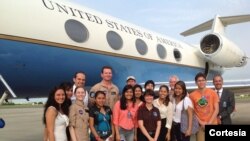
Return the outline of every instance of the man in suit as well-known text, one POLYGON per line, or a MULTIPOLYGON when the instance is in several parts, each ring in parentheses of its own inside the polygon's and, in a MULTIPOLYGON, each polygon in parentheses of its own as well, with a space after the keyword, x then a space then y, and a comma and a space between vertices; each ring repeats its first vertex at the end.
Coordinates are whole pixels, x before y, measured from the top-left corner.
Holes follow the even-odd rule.
POLYGON ((220 100, 219 105, 219 111, 218 118, 221 122, 221 124, 232 124, 231 115, 235 108, 235 102, 234 93, 230 91, 223 88, 223 79, 221 75, 215 75, 213 78, 213 83, 215 87, 215 90, 219 96, 220 100))

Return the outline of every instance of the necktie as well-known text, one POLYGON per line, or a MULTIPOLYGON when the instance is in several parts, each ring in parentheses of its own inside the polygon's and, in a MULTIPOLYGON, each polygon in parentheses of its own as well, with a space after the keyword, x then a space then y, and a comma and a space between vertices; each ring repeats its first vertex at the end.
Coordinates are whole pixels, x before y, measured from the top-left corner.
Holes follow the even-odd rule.
POLYGON ((217 93, 220 99, 220 93, 218 89, 217 92, 217 93))

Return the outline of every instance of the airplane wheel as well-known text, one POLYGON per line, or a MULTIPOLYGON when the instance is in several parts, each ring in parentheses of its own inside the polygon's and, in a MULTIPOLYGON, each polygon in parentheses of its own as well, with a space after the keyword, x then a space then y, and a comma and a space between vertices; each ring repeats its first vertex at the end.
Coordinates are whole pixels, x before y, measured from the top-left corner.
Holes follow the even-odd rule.
POLYGON ((4 128, 5 124, 5 122, 1 117, 0 119, 0 128, 4 128))

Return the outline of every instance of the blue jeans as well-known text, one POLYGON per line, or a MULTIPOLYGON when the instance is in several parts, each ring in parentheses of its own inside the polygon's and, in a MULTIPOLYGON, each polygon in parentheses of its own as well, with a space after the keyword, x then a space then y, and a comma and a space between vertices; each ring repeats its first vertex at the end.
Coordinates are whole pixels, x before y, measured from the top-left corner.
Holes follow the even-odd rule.
POLYGON ((121 141, 133 141, 134 139, 134 128, 130 130, 125 129, 120 127, 119 130, 121 141))

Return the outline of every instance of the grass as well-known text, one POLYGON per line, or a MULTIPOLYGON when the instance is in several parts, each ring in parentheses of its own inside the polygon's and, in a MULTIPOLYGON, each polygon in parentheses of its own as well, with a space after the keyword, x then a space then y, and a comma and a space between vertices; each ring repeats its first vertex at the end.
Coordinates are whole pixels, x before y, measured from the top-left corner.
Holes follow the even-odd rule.
POLYGON ((40 108, 44 106, 43 104, 38 104, 40 105, 36 104, 38 105, 26 104, 16 104, 12 105, 0 105, 0 109, 16 108, 40 108))
POLYGON ((239 102, 250 102, 250 96, 240 97, 241 96, 236 96, 235 99, 236 103, 239 102))
MULTIPOLYGON (((11 104, 7 105, 9 104, 0 105, 0 109, 16 108, 42 108, 45 106, 42 104, 34 104, 28 103, 30 104, 11 104)), ((235 98, 236 103, 249 102, 250 102, 250 94, 245 94, 244 96, 240 95, 236 95, 235 98)))

